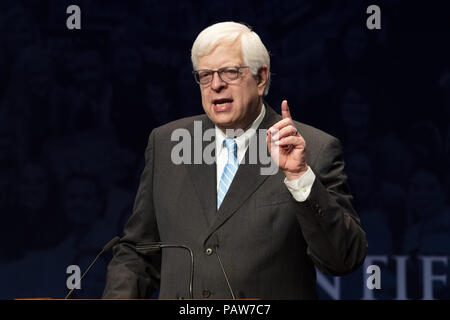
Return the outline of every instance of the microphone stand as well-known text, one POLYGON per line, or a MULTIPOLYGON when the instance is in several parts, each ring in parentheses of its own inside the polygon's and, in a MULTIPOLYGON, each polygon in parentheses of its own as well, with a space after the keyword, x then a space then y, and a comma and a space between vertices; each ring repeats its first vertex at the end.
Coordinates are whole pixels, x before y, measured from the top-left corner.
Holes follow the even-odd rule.
POLYGON ((191 264, 190 265, 190 274, 189 289, 189 293, 190 299, 193 299, 193 289, 194 267, 194 256, 192 251, 189 247, 182 245, 163 244, 158 242, 153 243, 139 245, 136 245, 135 248, 138 251, 154 251, 159 250, 165 248, 179 248, 184 249, 188 251, 190 255, 191 264))
POLYGON ((234 292, 230 284, 228 277, 221 260, 218 250, 218 244, 215 244, 214 249, 215 247, 215 252, 219 262, 221 268, 227 284, 229 290, 233 300, 237 299, 236 298, 234 294, 234 292))
POLYGON ((103 253, 109 250, 113 247, 120 241, 120 237, 116 236, 105 245, 88 267, 76 284, 68 293, 65 298, 65 300, 68 300, 77 286, 78 286, 81 281, 93 266, 99 258, 103 253))

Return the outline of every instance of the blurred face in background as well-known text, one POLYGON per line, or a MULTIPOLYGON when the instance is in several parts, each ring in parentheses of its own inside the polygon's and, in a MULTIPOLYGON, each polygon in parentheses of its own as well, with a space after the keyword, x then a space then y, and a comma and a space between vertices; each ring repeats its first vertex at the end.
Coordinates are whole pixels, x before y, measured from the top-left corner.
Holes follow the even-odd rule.
POLYGON ((43 97, 47 96, 50 90, 53 85, 53 76, 51 67, 49 64, 42 62, 37 62, 29 65, 28 76, 28 84, 30 91, 33 96, 39 97, 43 97))
POLYGON ((126 85, 131 85, 136 83, 138 79, 140 71, 142 70, 142 59, 136 49, 130 48, 118 48, 115 53, 113 60, 113 68, 114 76, 115 80, 126 85))
POLYGON ((372 166, 369 159, 365 154, 358 154, 351 155, 347 162, 347 170, 352 191, 356 200, 360 202, 368 201, 368 198, 372 195, 373 183, 374 185, 373 178, 372 166))
POLYGON ((344 44, 343 42, 344 48, 344 53, 346 58, 350 61, 356 61, 360 59, 366 52, 368 48, 367 36, 363 28, 357 27, 350 27, 347 31, 345 35, 344 44))
POLYGON ((441 184, 434 173, 423 170, 418 170, 412 177, 409 185, 408 202, 414 213, 416 219, 428 219, 436 215, 439 215, 444 205, 445 197, 441 184))
POLYGON ((359 93, 352 89, 348 89, 344 97, 341 109, 341 116, 343 120, 346 127, 349 128, 359 129, 360 128, 367 128, 369 123, 371 111, 371 107, 363 98, 359 93))
POLYGON ((20 174, 19 187, 19 205, 26 209, 30 211, 37 211, 45 207, 49 196, 49 186, 47 174, 42 166, 35 164, 26 164, 22 169, 20 174))
POLYGON ((161 85, 153 83, 146 83, 146 90, 145 95, 146 103, 152 115, 155 125, 161 125, 169 121, 174 118, 174 115, 171 115, 170 109, 171 107, 168 101, 169 98, 166 93, 164 89, 161 85))
POLYGON ((33 43, 35 43, 38 38, 38 34, 32 23, 32 19, 22 7, 19 4, 9 10, 4 18, 4 26, 7 26, 8 32, 4 32, 4 42, 7 49, 13 56, 20 54, 23 48, 33 43))
POLYGON ((70 179, 66 186, 64 201, 64 206, 68 220, 71 223, 79 225, 88 225, 100 217, 101 213, 101 204, 100 195, 96 185, 93 181, 76 177, 71 179, 70 179))
POLYGON ((82 52, 74 56, 75 60, 73 66, 73 72, 76 84, 80 88, 91 97, 99 93, 98 91, 105 83, 105 73, 104 66, 99 53, 93 50, 82 52))

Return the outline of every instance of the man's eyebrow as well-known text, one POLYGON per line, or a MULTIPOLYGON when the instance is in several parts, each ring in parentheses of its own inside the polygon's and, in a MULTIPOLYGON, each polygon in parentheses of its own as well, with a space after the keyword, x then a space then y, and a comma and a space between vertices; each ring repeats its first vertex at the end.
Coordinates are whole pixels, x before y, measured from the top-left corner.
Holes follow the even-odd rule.
POLYGON ((236 68, 241 66, 241 65, 237 63, 233 63, 235 64, 226 65, 216 69, 204 68, 198 68, 197 71, 208 70, 218 70, 228 68, 236 68))

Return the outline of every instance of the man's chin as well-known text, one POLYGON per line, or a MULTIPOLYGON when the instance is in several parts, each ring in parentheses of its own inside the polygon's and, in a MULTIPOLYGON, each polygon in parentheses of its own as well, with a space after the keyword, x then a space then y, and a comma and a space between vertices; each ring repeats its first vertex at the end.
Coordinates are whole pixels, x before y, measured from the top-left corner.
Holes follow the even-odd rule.
POLYGON ((232 127, 233 123, 233 119, 230 116, 230 115, 221 114, 217 115, 217 114, 213 114, 210 118, 214 124, 218 126, 219 127, 228 127, 226 128, 232 127))
POLYGON ((226 130, 227 129, 232 129, 234 127, 232 123, 227 123, 229 122, 225 123, 219 122, 214 124, 221 129, 222 129, 222 131, 226 130))

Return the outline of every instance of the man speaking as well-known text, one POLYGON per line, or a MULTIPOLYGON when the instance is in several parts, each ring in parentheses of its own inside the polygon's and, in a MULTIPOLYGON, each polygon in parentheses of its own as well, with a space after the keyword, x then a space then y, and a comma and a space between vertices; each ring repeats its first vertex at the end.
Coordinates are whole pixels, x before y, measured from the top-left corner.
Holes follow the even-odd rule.
POLYGON ((338 276, 347 274, 357 269, 364 260, 367 248, 366 238, 358 217, 351 204, 352 197, 347 184, 341 146, 337 139, 317 129, 292 120, 287 100, 281 103, 281 117, 262 99, 268 92, 270 81, 270 58, 267 50, 257 34, 243 24, 231 22, 213 24, 199 34, 192 47, 192 60, 195 79, 199 85, 205 114, 178 120, 154 129, 150 135, 145 154, 146 160, 132 214, 126 225, 123 238, 115 248, 113 258, 109 265, 104 298, 149 298, 159 290, 159 298, 214 298, 317 299, 315 266, 324 273, 338 276), (177 145, 173 133, 181 129, 190 134, 192 149, 188 157, 204 157, 209 146, 215 161, 174 161, 174 149, 177 145), (255 157, 251 141, 260 140, 262 130, 265 151, 269 153, 278 170, 263 175, 263 164, 259 156, 255 157), (157 250, 147 252, 136 249, 151 243, 164 244, 157 250), (188 249, 194 254, 192 264, 188 249), (189 270, 194 269, 192 282, 189 270), (205 139, 208 129, 211 137, 205 139))

